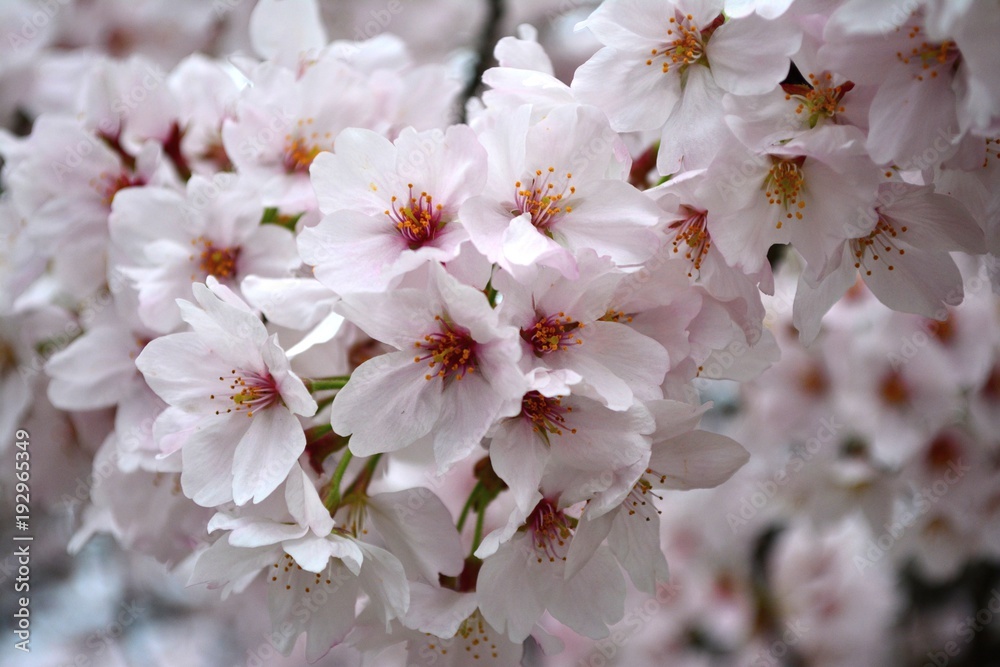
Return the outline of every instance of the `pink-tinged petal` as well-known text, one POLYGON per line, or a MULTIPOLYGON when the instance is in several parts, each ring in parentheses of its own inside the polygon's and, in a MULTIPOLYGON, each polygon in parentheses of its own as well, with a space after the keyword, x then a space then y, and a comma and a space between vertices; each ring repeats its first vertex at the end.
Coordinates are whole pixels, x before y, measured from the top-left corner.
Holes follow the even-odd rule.
POLYGON ((147 344, 136 360, 136 365, 153 391, 169 404, 187 411, 206 413, 216 411, 208 397, 218 390, 220 395, 228 386, 221 383, 217 385, 205 377, 209 369, 218 368, 222 371, 219 360, 196 333, 184 332, 155 339, 147 344))
POLYGON ((481 612, 486 621, 498 631, 506 634, 513 642, 522 642, 529 636, 535 623, 541 616, 545 608, 541 598, 541 593, 533 581, 525 575, 529 568, 529 564, 535 557, 533 550, 518 542, 503 546, 494 554, 484 560, 477 581, 477 592, 481 612))
POLYGON ((254 51, 264 59, 281 59, 282 65, 295 66, 300 52, 314 52, 326 46, 328 41, 319 12, 319 4, 314 0, 262 0, 254 8, 250 16, 249 35, 254 51))
POLYGON ((325 215, 344 210, 350 210, 369 215, 380 215, 386 208, 390 198, 400 186, 395 177, 396 149, 386 138, 373 131, 359 128, 347 128, 336 137, 334 153, 321 153, 314 159, 310 168, 310 175, 320 209, 325 215))
POLYGON ((188 412, 172 406, 165 409, 156 419, 153 424, 153 440, 161 450, 160 458, 166 457, 180 449, 195 431, 204 415, 188 412))
POLYGON ((240 525, 233 528, 229 535, 228 540, 231 545, 244 548, 253 548, 277 544, 289 540, 294 540, 302 537, 308 529, 297 524, 278 523, 265 519, 243 521, 240 525))
POLYGON ((942 320, 947 313, 946 304, 953 305, 960 302, 964 295, 962 277, 953 259, 945 252, 927 252, 917 249, 908 249, 903 256, 892 254, 875 262, 870 259, 861 267, 860 274, 869 289, 880 301, 894 310, 921 315, 942 320))
MULTIPOLYGON (((943 194, 934 193, 926 189, 920 188, 904 194, 882 208, 882 214, 895 225, 898 233, 905 226, 908 230, 900 234, 896 239, 923 250, 932 252, 963 251, 977 255, 983 251, 985 240, 983 232, 967 208, 956 198, 943 194)), ((895 191, 890 185, 889 196, 895 191)))
POLYGON ((266 367, 278 389, 281 401, 293 414, 309 417, 316 413, 318 406, 301 379, 291 371, 288 358, 277 342, 276 333, 266 341, 261 350, 263 360, 266 367))
MULTIPOLYGON (((341 574, 341 580, 336 589, 336 596, 321 606, 308 617, 307 636, 305 651, 306 660, 311 664, 318 662, 335 646, 343 642, 356 623, 354 602, 357 598, 360 586, 358 581, 353 576, 345 580, 341 574)), ((332 576, 338 576, 344 569, 334 567, 332 576)), ((292 646, 283 652, 287 654, 291 652, 292 646)), ((296 609, 303 609, 300 605, 296 609)))
POLYGON ((493 263, 498 263, 503 257, 503 249, 506 233, 516 212, 512 214, 513 203, 507 205, 485 196, 470 198, 462 206, 459 213, 459 217, 464 227, 468 230, 470 238, 474 246, 493 263))
POLYGON ((429 489, 420 487, 397 492, 376 494, 370 497, 368 503, 368 518, 385 542, 386 546, 400 561, 411 578, 422 577, 429 582, 438 582, 440 574, 455 576, 461 573, 464 563, 461 541, 450 513, 438 497, 429 489))
POLYGON ((822 318, 857 280, 857 271, 853 265, 853 258, 848 247, 844 247, 841 264, 831 272, 815 287, 810 286, 801 276, 796 289, 793 306, 793 324, 799 332, 802 343, 808 345, 814 340, 820 331, 822 318))
POLYGON ((705 431, 694 431, 654 445, 648 467, 666 478, 662 481, 655 479, 654 483, 665 488, 676 489, 713 488, 726 481, 749 460, 749 453, 738 443, 730 438, 705 431))
MULTIPOLYGON (((265 370, 259 349, 267 338, 267 331, 259 318, 248 309, 244 311, 225 303, 213 295, 206 286, 199 283, 193 285, 196 296, 200 298, 202 309, 187 301, 178 301, 182 318, 190 324, 201 348, 207 348, 215 358, 213 366, 231 366, 228 370, 252 371, 261 372, 265 370)), ((204 367, 200 375, 205 376, 204 367)))
POLYGON ((112 211, 108 221, 111 239, 123 257, 139 260, 147 257, 147 249, 152 242, 166 240, 186 245, 203 231, 204 222, 197 213, 193 213, 183 193, 171 189, 158 187, 127 188, 116 194, 112 204, 112 211))
POLYGON ((52 379, 48 386, 48 395, 54 406, 67 410, 90 410, 116 405, 123 397, 123 392, 129 391, 130 381, 136 374, 134 362, 129 354, 139 349, 134 335, 123 327, 95 327, 52 356, 45 365, 46 372, 52 379))
POLYGON ((357 543, 353 540, 336 536, 320 537, 312 535, 306 535, 286 542, 282 545, 285 552, 307 571, 317 573, 322 572, 332 558, 341 560, 354 575, 359 572, 364 556, 357 543))
POLYGON ((424 289, 404 288, 382 293, 353 293, 344 295, 336 310, 374 339, 384 342, 409 353, 434 327, 434 318, 443 312, 444 304, 424 289))
POLYGON ((268 320, 281 326, 299 330, 309 329, 320 323, 331 311, 338 298, 331 290, 313 278, 268 278, 254 275, 250 275, 243 280, 240 287, 242 293, 249 303, 264 313, 268 320))
POLYGON ((597 255, 609 257, 618 265, 638 264, 648 259, 656 249, 656 238, 648 229, 660 222, 664 213, 651 199, 624 181, 604 180, 583 185, 573 199, 573 210, 555 222, 552 231, 557 240, 562 241, 569 249, 578 254, 589 248, 595 251, 597 255))
POLYGON ((578 269, 572 252, 541 233, 531 222, 530 214, 526 213, 509 220, 509 225, 501 236, 502 253, 496 261, 501 267, 515 275, 524 275, 536 266, 548 266, 556 269, 566 277, 572 280, 578 277, 578 269))
POLYGON ((657 170, 663 174, 674 174, 680 171, 707 167, 716 156, 722 146, 733 139, 724 121, 722 101, 725 93, 713 77, 712 72, 706 67, 695 65, 688 70, 682 98, 665 122, 661 135, 660 149, 657 154, 657 170))
POLYGON ((461 625, 478 607, 475 594, 461 593, 416 581, 410 581, 410 605, 403 623, 406 627, 433 635, 440 638, 453 637, 461 625))
POLYGON ((233 499, 233 457, 237 442, 242 434, 243 420, 221 416, 217 418, 209 417, 203 421, 182 448, 182 465, 181 484, 184 494, 198 504, 205 507, 216 507, 233 499))
POLYGON ((326 536, 331 532, 334 526, 334 522, 328 510, 324 505, 312 481, 299 465, 294 465, 287 478, 285 490, 285 502, 292 517, 301 525, 310 529, 315 536, 326 536))
POLYGON ((274 224, 259 225, 239 246, 240 251, 237 263, 238 275, 289 276, 300 266, 301 262, 297 252, 295 238, 289 230, 274 224))
POLYGON ((299 529, 299 534, 290 536, 284 539, 282 546, 285 552, 293 558, 296 564, 306 571, 320 574, 328 565, 333 554, 333 544, 323 537, 318 537, 312 534, 304 535, 305 529, 297 525, 279 524, 273 524, 282 526, 291 533, 290 529, 295 528, 299 529))
POLYGON ((300 423, 285 407, 273 406, 261 410, 247 419, 252 423, 236 448, 233 466, 233 498, 237 505, 242 505, 252 498, 256 504, 269 495, 283 482, 300 454, 305 450, 305 436, 300 423))
MULTIPOLYGON (((434 451, 439 470, 443 470, 466 457, 480 443, 495 420, 502 405, 502 399, 480 373, 472 373, 459 380, 451 380, 452 385, 444 391, 441 397, 440 417, 434 427, 434 451)), ((434 378, 433 383, 440 382, 434 378)))
POLYGON ((787 75, 791 56, 798 51, 802 38, 801 33, 795 24, 789 21, 770 21, 758 16, 750 16, 728 21, 717 29, 707 44, 706 52, 715 80, 721 87, 729 92, 740 95, 764 94, 774 89, 787 75))
POLYGON ((893 72, 883 80, 872 102, 869 117, 870 125, 867 144, 872 160, 879 164, 894 162, 905 169, 932 165, 944 159, 951 152, 951 140, 958 130, 955 97, 950 76, 925 77, 923 81, 916 81, 912 72, 905 68, 894 68, 893 72))
MULTIPOLYGON (((451 125, 444 134, 439 129, 418 133, 410 127, 402 130, 395 142, 397 151, 396 170, 403 179, 413 183, 415 192, 425 191, 430 195, 450 213, 470 197, 480 194, 486 182, 487 172, 487 155, 472 129, 465 125, 451 125)), ((405 192, 393 193, 401 199, 405 192)))
POLYGON ((656 429, 652 437, 655 443, 682 435, 694 429, 698 424, 703 414, 711 407, 710 403, 699 406, 673 400, 649 401, 645 406, 654 417, 656 424, 656 429))
MULTIPOLYGON (((650 594, 655 594, 657 582, 667 581, 669 577, 669 568, 660 543, 660 524, 659 515, 651 499, 645 503, 630 504, 614 515, 614 522, 608 538, 608 544, 615 557, 626 571, 637 589, 650 594)), ((626 502, 631 503, 631 497, 626 502)))
POLYGON ((582 376, 593 392, 612 410, 626 410, 631 407, 635 399, 650 400, 662 398, 660 387, 669 365, 668 353, 660 344, 622 324, 598 321, 588 325, 581 338, 584 342, 579 347, 556 353, 559 358, 548 365, 572 370, 582 376))
POLYGON ((547 607, 552 616, 573 630, 594 639, 609 635, 608 625, 618 622, 624 616, 625 582, 621 570, 609 552, 599 548, 594 555, 574 577, 566 582, 555 595, 547 600, 547 607))
MULTIPOLYGON (((755 12, 762 17, 767 19, 772 20, 784 14, 794 0, 726 0, 725 5, 726 15, 732 18, 741 18, 755 12)), ((863 20, 868 20, 867 17, 863 20)))
POLYGON ((500 39, 494 49, 495 58, 501 68, 513 68, 534 71, 554 76, 554 70, 550 59, 544 48, 537 41, 538 32, 536 28, 527 24, 522 24, 518 29, 518 37, 510 36, 500 39))
POLYGON ((303 230, 298 239, 300 253, 304 262, 314 266, 313 273, 320 282, 338 294, 384 290, 394 276, 387 268, 391 267, 408 248, 405 240, 384 214, 370 215, 344 210, 330 215, 314 227, 303 230))
POLYGON ((368 456, 378 453, 396 451, 413 443, 429 433, 438 421, 442 410, 441 380, 437 379, 425 380, 425 366, 414 363, 410 351, 405 351, 375 357, 356 369, 347 385, 338 393, 331 409, 331 424, 336 432, 343 435, 351 434, 350 449, 357 456, 368 456))
POLYGON ((489 451, 491 464, 497 475, 506 482, 520 511, 526 516, 542 498, 539 487, 545 467, 549 459, 549 449, 533 429, 532 423, 529 419, 518 416, 503 423, 491 439, 489 451))
POLYGON ((616 516, 617 512, 609 512, 593 518, 588 516, 582 517, 573 536, 567 555, 566 567, 564 573, 564 578, 569 579, 576 575, 590 560, 609 534, 616 516))
POLYGON ((622 131, 652 130, 662 126, 681 96, 680 78, 672 73, 663 73, 658 65, 646 66, 649 49, 644 49, 636 54, 607 47, 602 49, 577 69, 571 87, 577 98, 583 102, 597 106, 606 112, 614 130, 622 131))
POLYGON ((224 582, 236 581, 243 577, 260 571, 264 567, 272 564, 279 558, 277 549, 269 547, 250 549, 231 546, 224 536, 199 555, 188 580, 188 585, 205 584, 219 585, 224 582))
POLYGON ((364 558, 359 576, 361 585, 381 619, 387 623, 394 618, 400 618, 404 616, 409 606, 409 588, 402 565, 392 554, 385 550, 358 541, 358 543, 364 554, 364 558))

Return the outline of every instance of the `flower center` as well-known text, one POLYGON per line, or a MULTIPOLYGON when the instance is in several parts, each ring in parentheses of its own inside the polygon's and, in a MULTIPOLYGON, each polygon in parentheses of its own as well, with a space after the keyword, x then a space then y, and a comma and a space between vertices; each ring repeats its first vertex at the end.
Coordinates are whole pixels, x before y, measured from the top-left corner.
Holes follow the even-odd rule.
POLYGON ((880 394, 883 400, 892 407, 901 408, 910 402, 911 392, 902 376, 898 371, 890 371, 881 379, 879 387, 880 394))
MULTIPOLYGON (((562 406, 560 397, 545 397, 535 390, 525 395, 522 400, 522 416, 531 421, 533 431, 539 434, 548 444, 549 434, 562 435, 566 426, 564 413, 572 412, 572 407, 562 406)), ((571 433, 576 433, 576 428, 568 428, 571 433)))
POLYGON ((440 377, 445 380, 454 378, 460 381, 468 374, 476 371, 475 342, 467 330, 452 323, 448 323, 441 316, 435 316, 435 320, 440 323, 440 331, 426 335, 422 341, 415 342, 414 346, 423 352, 414 357, 414 363, 425 362, 431 369, 438 368, 435 372, 426 374, 425 379, 429 381, 434 377, 440 377))
POLYGON ((115 175, 106 173, 102 173, 98 179, 91 180, 90 184, 102 197, 103 204, 110 207, 117 192, 126 188, 145 185, 145 181, 142 177, 133 176, 123 171, 115 175))
POLYGON ((915 70, 913 78, 918 81, 937 78, 942 68, 950 68, 958 60, 960 53, 953 41, 948 40, 938 43, 922 41, 922 35, 920 26, 915 25, 910 27, 908 34, 911 45, 908 51, 904 49, 896 53, 897 60, 906 65, 912 65, 915 70))
POLYGON ((565 181, 559 188, 552 180, 555 176, 555 167, 549 166, 546 171, 536 170, 529 184, 519 180, 515 184, 515 208, 510 211, 512 215, 530 214, 533 226, 549 235, 548 229, 561 214, 572 212, 572 206, 566 205, 563 199, 576 193, 576 188, 568 183, 573 178, 572 173, 566 173, 565 181))
MULTIPOLYGON (((233 277, 236 271, 236 265, 240 250, 239 246, 221 248, 214 245, 213 242, 200 236, 190 242, 195 246, 201 245, 203 249, 198 256, 189 256, 192 261, 199 261, 199 267, 204 277, 211 276, 221 279, 227 279, 233 277)), ((193 275, 192 280, 197 279, 193 275)))
POLYGON ((413 183, 408 185, 409 193, 407 205, 398 205, 398 200, 396 196, 391 196, 392 209, 384 212, 390 219, 399 233, 407 242, 411 250, 415 250, 424 244, 434 239, 446 223, 442 218, 443 208, 441 204, 435 204, 431 195, 426 192, 421 192, 414 197, 413 183))
POLYGON ((541 356, 553 352, 567 349, 572 345, 580 345, 583 341, 573 332, 586 326, 563 313, 559 313, 537 320, 530 328, 521 330, 521 337, 533 347, 536 356, 541 356))
MULTIPOLYGON (((237 370, 233 369, 228 376, 219 376, 219 380, 227 386, 218 396, 227 398, 232 402, 232 406, 221 408, 215 411, 216 415, 238 412, 245 412, 248 417, 252 417, 254 413, 278 403, 280 399, 280 394, 273 378, 269 373, 259 374, 254 371, 237 374, 237 370)), ((217 399, 217 394, 211 394, 209 398, 213 401, 217 399)))
POLYGON ((541 563, 547 559, 550 563, 559 560, 565 561, 570 539, 572 535, 571 520, 563 512, 559 510, 547 499, 542 499, 528 518, 526 525, 531 534, 533 544, 536 554, 537 562, 541 563))
POLYGON ((896 267, 890 262, 894 251, 901 255, 905 255, 905 250, 896 246, 896 239, 908 230, 906 226, 901 226, 897 229, 892 222, 879 213, 875 229, 867 236, 850 240, 852 251, 855 257, 855 268, 860 270, 864 264, 866 275, 870 276, 872 272, 867 264, 867 260, 882 261, 887 265, 887 270, 892 271, 896 267))
MULTIPOLYGON (((764 180, 763 187, 769 204, 781 206, 785 213, 785 220, 795 218, 801 220, 803 216, 801 210, 793 211, 789 209, 804 209, 806 205, 804 200, 800 198, 804 184, 804 175, 801 168, 805 160, 805 156, 790 158, 779 157, 771 155, 772 166, 764 180)), ((776 228, 780 229, 784 221, 779 217, 776 228)))
MULTIPOLYGON (((693 263, 693 271, 699 271, 704 257, 711 247, 711 237, 706 227, 707 211, 685 206, 680 207, 687 218, 670 224, 669 229, 676 231, 672 242, 674 254, 680 253, 682 248, 684 249, 684 257, 693 263)), ((692 277, 693 273, 689 270, 688 277, 692 277)))
POLYGON ((666 74, 672 71, 682 72, 689 66, 702 60, 705 55, 705 44, 713 33, 724 22, 724 18, 721 14, 709 24, 705 29, 699 30, 691 14, 684 15, 677 11, 675 17, 670 18, 667 31, 668 41, 660 48, 651 49, 650 56, 646 61, 646 66, 653 66, 654 62, 659 62, 662 73, 666 74))
POLYGON ((853 82, 848 81, 836 86, 832 86, 832 75, 826 72, 821 79, 812 73, 808 74, 809 84, 783 84, 782 87, 786 94, 784 99, 789 100, 794 99, 799 103, 795 110, 796 114, 805 114, 809 128, 814 128, 822 118, 833 118, 838 113, 844 112, 845 108, 841 103, 846 93, 854 88, 853 82))
MULTIPOLYGON (((320 134, 314 131, 309 134, 308 129, 314 122, 314 118, 298 119, 296 134, 289 133, 285 135, 285 146, 282 163, 287 174, 307 174, 313 161, 318 154, 327 149, 321 148, 320 134)), ((332 133, 327 132, 322 137, 327 142, 331 141, 332 133)))

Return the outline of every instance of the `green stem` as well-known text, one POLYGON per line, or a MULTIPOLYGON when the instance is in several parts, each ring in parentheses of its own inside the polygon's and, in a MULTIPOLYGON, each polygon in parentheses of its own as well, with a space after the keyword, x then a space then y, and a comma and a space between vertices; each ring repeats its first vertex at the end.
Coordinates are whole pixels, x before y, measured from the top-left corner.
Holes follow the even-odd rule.
POLYGON ((324 504, 332 513, 340 503, 341 498, 340 491, 340 484, 349 464, 353 457, 352 453, 348 448, 344 453, 335 470, 331 479, 329 491, 325 499, 324 504))
POLYGON ((486 509, 486 503, 478 511, 471 551, 473 555, 480 545, 482 538, 483 528, 486 509))
POLYGON ((466 502, 461 511, 457 524, 457 529, 460 533, 463 530, 467 516, 474 503, 478 498, 481 492, 482 486, 481 482, 477 482, 470 494, 466 502))
POLYGON ((311 392, 340 389, 346 385, 350 378, 349 376, 333 376, 335 377, 310 379, 305 380, 306 387, 311 392))
POLYGON ((373 476, 382 454, 376 454, 366 461, 365 467, 354 481, 353 481, 344 494, 344 498, 356 494, 364 494, 373 476))

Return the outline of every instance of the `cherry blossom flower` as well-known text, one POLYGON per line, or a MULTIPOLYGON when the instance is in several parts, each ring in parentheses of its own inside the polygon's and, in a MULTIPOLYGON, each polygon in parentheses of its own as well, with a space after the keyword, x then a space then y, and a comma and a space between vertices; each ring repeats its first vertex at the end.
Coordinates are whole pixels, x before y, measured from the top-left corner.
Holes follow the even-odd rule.
POLYGON ((137 289, 139 296, 138 313, 144 324, 161 333, 174 331, 182 320, 175 299, 191 297, 192 283, 211 277, 237 289, 244 276, 284 277, 300 265, 291 233, 277 225, 261 223, 263 209, 259 200, 250 195, 244 182, 219 175, 210 180, 196 175, 191 178, 184 194, 166 188, 141 188, 116 199, 110 221, 111 235, 115 253, 112 263, 137 289))
POLYGON ((447 262, 458 256, 460 244, 468 238, 458 219, 459 208, 468 197, 478 195, 486 181, 486 154, 471 130, 464 126, 452 126, 445 132, 404 130, 393 143, 373 132, 356 129, 344 131, 337 137, 333 152, 318 155, 311 170, 320 208, 326 215, 318 225, 305 229, 299 236, 299 250, 306 263, 314 265, 314 275, 336 293, 377 291, 389 287, 397 278, 429 261, 447 262))
POLYGON ((165 453, 181 450, 183 464, 181 481, 185 494, 199 504, 210 507, 234 500, 239 506, 250 500, 258 503, 280 485, 305 447, 305 436, 295 415, 311 416, 318 408, 301 381, 290 369, 281 347, 245 303, 211 278, 208 286, 196 284, 192 287, 198 305, 180 301, 181 315, 193 331, 165 335, 148 343, 135 361, 150 387, 170 406, 157 419, 153 430, 165 453))
POLYGON ((425 438, 433 443, 434 454, 439 466, 444 468, 467 455, 478 444, 496 418, 517 414, 527 383, 517 365, 521 355, 517 328, 501 323, 483 293, 456 280, 434 263, 423 288, 409 287, 382 294, 364 293, 344 296, 338 310, 374 338, 396 347, 398 351, 375 357, 360 366, 334 400, 330 419, 336 433, 351 435, 350 450, 362 456, 395 451, 425 438))
POLYGON ((566 557, 574 537, 573 520, 559 507, 557 498, 543 498, 531 512, 523 529, 484 561, 476 584, 481 613, 489 624, 516 642, 524 640, 544 611, 576 631, 594 638, 608 635, 607 625, 622 618, 625 593, 624 581, 619 568, 605 547, 598 548, 584 566, 571 575, 567 571, 566 557))
POLYGON ((558 106, 537 124, 529 125, 531 107, 523 106, 497 119, 494 126, 480 133, 480 140, 490 156, 490 171, 484 195, 468 200, 459 214, 475 246, 491 261, 519 277, 537 266, 552 266, 571 279, 578 275, 574 256, 587 247, 621 265, 637 264, 648 258, 655 247, 648 229, 659 221, 660 213, 656 206, 623 179, 629 165, 623 144, 597 108, 577 105, 558 106))
POLYGON ((682 164, 687 168, 706 167, 726 134, 719 111, 724 91, 739 95, 767 93, 778 85, 787 72, 789 58, 799 48, 800 36, 792 23, 766 20, 756 15, 724 20, 722 2, 689 2, 682 0, 658 0, 652 3, 621 0, 604 3, 583 23, 607 46, 577 70, 572 86, 579 100, 599 106, 607 112, 615 131, 663 129, 657 166, 662 174, 676 173, 682 164), (767 49, 756 48, 762 41, 767 43, 767 49))

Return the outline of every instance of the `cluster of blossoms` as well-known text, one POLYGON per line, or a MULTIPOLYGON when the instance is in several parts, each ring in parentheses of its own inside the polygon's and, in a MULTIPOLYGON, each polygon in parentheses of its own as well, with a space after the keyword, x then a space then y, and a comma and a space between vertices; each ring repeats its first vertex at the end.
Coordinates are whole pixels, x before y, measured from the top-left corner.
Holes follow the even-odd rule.
MULTIPOLYGON (((2 249, 0 351, 6 432, 62 415, 93 482, 70 549, 103 532, 165 564, 187 582, 266 602, 275 650, 316 662, 336 647, 335 659, 411 665, 520 664, 527 654, 556 654, 577 635, 601 641, 624 619, 630 592, 658 599, 670 581, 665 550, 686 575, 669 644, 678 664, 699 664, 698 647, 743 664, 794 619, 835 629, 789 640, 816 665, 878 664, 877 639, 898 612, 892 574, 911 560, 930 578, 948 579, 968 561, 1000 557, 996 487, 1000 329, 993 296, 1000 239, 1000 74, 991 3, 787 0, 605 0, 579 24, 600 49, 563 80, 530 24, 499 40, 478 97, 465 100, 459 66, 431 63, 389 33, 330 40, 317 0, 259 0, 247 16, 250 56, 171 58, 155 51, 120 59, 95 55, 11 75, 32 77, 30 132, 0 131, 2 249), (698 427, 724 380, 745 383, 744 419, 736 440, 698 427), (750 558, 754 548, 774 574, 764 597, 750 558), (708 497, 723 528, 698 526, 708 497), (859 589, 880 592, 879 605, 860 605, 859 589)), ((199 48, 214 22, 202 3, 185 3, 175 22, 205 23, 189 48, 199 48)), ((123 24, 115 39, 146 30, 123 24)))

